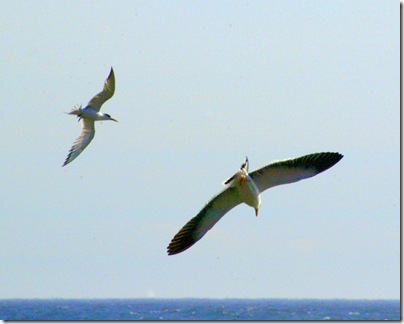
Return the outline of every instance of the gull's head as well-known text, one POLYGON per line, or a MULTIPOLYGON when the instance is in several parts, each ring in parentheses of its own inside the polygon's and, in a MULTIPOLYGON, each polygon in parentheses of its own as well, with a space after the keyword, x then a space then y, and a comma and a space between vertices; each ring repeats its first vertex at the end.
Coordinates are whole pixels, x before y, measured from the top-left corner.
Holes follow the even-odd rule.
POLYGON ((108 114, 103 114, 104 120, 111 120, 117 122, 119 121, 113 118, 108 114))
POLYGON ((261 205, 261 200, 259 195, 258 198, 258 206, 256 206, 254 207, 255 211, 255 215, 258 216, 260 207, 261 205))

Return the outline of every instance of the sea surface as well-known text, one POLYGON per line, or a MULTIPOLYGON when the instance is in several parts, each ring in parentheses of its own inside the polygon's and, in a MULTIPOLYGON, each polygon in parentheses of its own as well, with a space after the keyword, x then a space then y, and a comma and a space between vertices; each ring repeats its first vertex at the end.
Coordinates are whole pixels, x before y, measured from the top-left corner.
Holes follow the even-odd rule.
POLYGON ((331 300, 301 299, 297 300, 289 299, 8 299, 0 300, 0 320, 161 320, 297 320, 401 320, 400 300, 345 300, 341 299, 331 300))

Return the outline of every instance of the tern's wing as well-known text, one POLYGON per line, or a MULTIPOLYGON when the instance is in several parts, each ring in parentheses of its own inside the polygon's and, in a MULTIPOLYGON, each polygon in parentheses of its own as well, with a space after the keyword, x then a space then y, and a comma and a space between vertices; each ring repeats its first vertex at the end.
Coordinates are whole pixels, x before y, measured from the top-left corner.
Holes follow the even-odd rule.
POLYGON ((80 155, 83 150, 87 147, 94 137, 95 133, 94 120, 82 119, 82 130, 81 134, 76 140, 73 144, 65 161, 63 165, 64 166, 71 162, 80 155))
POLYGON ((113 69, 111 68, 110 74, 109 75, 104 84, 103 90, 91 99, 87 105, 88 106, 90 106, 98 111, 99 111, 104 102, 105 102, 113 96, 115 89, 115 78, 113 69))
POLYGON ((316 153, 296 158, 279 161, 274 162, 262 168, 255 170, 249 174, 255 183, 260 193, 269 188, 279 185, 291 183, 304 179, 312 177, 330 168, 342 159, 343 155, 338 153, 324 152, 322 153, 316 153))
POLYGON ((235 187, 229 187, 211 199, 199 213, 184 225, 182 229, 174 236, 167 249, 168 254, 171 255, 177 254, 189 248, 199 240, 230 210, 242 202, 237 190, 235 187))

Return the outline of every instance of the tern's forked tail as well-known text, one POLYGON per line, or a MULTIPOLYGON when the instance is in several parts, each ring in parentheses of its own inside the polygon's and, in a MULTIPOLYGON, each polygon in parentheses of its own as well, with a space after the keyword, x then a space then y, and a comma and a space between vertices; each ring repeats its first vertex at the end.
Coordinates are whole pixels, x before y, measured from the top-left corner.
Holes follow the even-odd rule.
POLYGON ((80 105, 81 106, 76 106, 68 113, 67 114, 80 116, 82 112, 82 106, 80 105))

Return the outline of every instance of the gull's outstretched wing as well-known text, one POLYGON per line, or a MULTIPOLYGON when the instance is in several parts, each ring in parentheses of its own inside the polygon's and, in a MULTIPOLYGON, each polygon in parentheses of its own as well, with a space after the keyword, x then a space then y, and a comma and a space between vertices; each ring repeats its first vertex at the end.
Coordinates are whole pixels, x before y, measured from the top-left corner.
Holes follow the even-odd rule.
POLYGON ((324 152, 322 153, 317 153, 311 154, 297 158, 294 158, 281 161, 276 161, 266 166, 251 172, 249 175, 255 183, 260 193, 269 188, 279 185, 291 183, 304 179, 312 177, 330 168, 342 159, 343 155, 339 153, 324 152))
POLYGON ((91 99, 87 105, 88 108, 90 106, 98 111, 99 111, 104 102, 105 102, 113 96, 115 89, 115 78, 113 68, 112 70, 112 67, 109 75, 104 84, 103 90, 91 99))
POLYGON ((64 166, 71 162, 81 154, 86 147, 87 147, 94 137, 95 133, 94 121, 93 120, 83 119, 85 118, 81 119, 82 123, 82 130, 81 134, 76 140, 73 144, 65 161, 63 165, 64 166))
POLYGON ((177 233, 171 241, 167 249, 167 254, 172 255, 177 254, 184 251, 189 248, 199 240, 230 210, 242 202, 237 190, 235 187, 228 187, 211 199, 199 213, 184 225, 182 229, 177 233))

